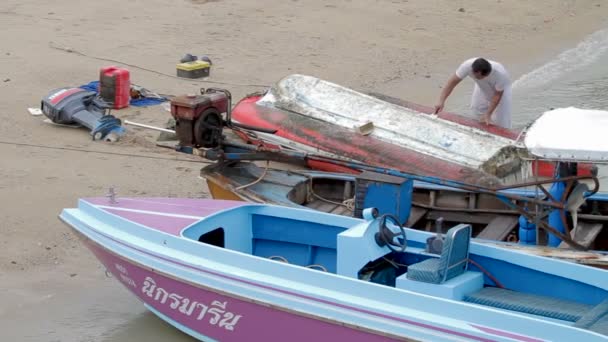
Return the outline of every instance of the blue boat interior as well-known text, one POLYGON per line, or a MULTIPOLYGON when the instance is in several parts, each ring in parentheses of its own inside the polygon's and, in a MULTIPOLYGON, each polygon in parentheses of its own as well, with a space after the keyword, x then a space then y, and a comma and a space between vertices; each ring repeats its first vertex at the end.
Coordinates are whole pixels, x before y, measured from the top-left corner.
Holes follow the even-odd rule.
POLYGON ((608 335, 608 290, 550 273, 536 267, 524 267, 516 262, 471 252, 471 226, 462 224, 449 228, 446 234, 431 234, 401 227, 396 223, 399 219, 388 215, 379 215, 370 209, 363 213, 365 220, 304 210, 274 206, 245 205, 211 215, 185 229, 182 234, 185 238, 262 258, 267 262, 283 262, 321 272, 325 272, 384 285, 393 290, 403 290, 531 315, 541 319, 555 320, 608 335))
MULTIPOLYGON (((491 240, 508 241, 518 240, 521 244, 558 246, 562 241, 542 230, 536 229, 536 225, 505 203, 515 204, 528 211, 535 210, 533 205, 524 200, 505 200, 493 195, 473 193, 456 188, 368 171, 355 175, 308 171, 265 170, 252 163, 238 163, 230 166, 209 165, 200 172, 203 177, 215 179, 212 183, 221 187, 225 184, 235 187, 247 186, 241 193, 252 196, 254 202, 272 203, 290 207, 314 209, 323 212, 360 218, 363 209, 373 207, 383 214, 388 213, 396 216, 409 227, 428 231, 439 217, 452 224, 470 223, 474 237, 491 240)), ((579 211, 580 227, 575 235, 578 241, 590 249, 607 250, 608 230, 603 228, 604 224, 599 217, 608 214, 608 196, 600 194, 594 194, 586 199, 579 211)), ((516 188, 501 191, 502 193, 527 198, 532 198, 541 195, 533 190, 516 188)), ((547 223, 563 232, 567 229, 558 210, 552 212, 547 223)), ((566 183, 557 182, 548 191, 556 198, 561 198, 566 183)), ((567 211, 566 215, 569 221, 571 216, 567 211)))

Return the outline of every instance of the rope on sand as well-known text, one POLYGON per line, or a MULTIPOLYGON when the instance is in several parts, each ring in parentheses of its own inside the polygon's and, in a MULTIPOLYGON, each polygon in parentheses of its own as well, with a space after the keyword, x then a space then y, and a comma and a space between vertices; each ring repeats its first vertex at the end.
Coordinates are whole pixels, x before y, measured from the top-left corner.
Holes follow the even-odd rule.
MULTIPOLYGON (((53 42, 49 42, 49 46, 50 48, 68 53, 72 53, 81 56, 98 60, 110 62, 120 64, 141 70, 163 76, 178 79, 185 80, 184 78, 150 69, 136 65, 128 63, 113 59, 103 57, 99 57, 86 54, 79 51, 71 48, 63 47, 57 45, 53 42)), ((216 81, 205 80, 189 79, 185 79, 189 82, 207 83, 233 86, 248 87, 258 87, 269 88, 269 85, 253 84, 249 84, 235 83, 216 81)))
POLYGON ((204 164, 209 164, 213 162, 211 162, 200 160, 193 160, 173 158, 165 158, 153 156, 113 152, 98 151, 92 150, 74 148, 57 146, 49 146, 33 144, 11 142, 7 141, 0 141, 0 144, 9 145, 28 147, 48 149, 57 150, 61 150, 78 152, 93 153, 109 155, 113 155, 138 158, 142 158, 160 160, 176 161, 187 162, 199 163, 204 164))

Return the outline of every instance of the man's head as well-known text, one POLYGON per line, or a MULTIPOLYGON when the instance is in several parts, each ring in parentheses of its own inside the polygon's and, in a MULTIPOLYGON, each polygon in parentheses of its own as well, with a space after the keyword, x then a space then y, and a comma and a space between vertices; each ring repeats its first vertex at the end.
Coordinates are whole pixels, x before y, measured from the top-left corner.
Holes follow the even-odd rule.
POLYGON ((475 78, 480 80, 486 77, 491 73, 492 69, 490 62, 483 58, 478 58, 473 62, 472 66, 472 70, 475 78))

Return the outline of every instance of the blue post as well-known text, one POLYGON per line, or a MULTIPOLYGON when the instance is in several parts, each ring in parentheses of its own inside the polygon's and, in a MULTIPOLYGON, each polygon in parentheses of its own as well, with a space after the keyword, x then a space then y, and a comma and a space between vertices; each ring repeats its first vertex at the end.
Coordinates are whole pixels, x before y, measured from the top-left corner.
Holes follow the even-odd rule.
MULTIPOLYGON (((565 233, 565 227, 563 223, 561 218, 561 214, 562 210, 555 209, 550 212, 548 219, 548 224, 556 229, 562 233, 565 233)), ((550 194, 557 200, 561 199, 566 187, 565 182, 554 182, 549 191, 550 194)), ((554 235, 550 233, 548 235, 548 246, 557 247, 561 243, 561 239, 554 235)))

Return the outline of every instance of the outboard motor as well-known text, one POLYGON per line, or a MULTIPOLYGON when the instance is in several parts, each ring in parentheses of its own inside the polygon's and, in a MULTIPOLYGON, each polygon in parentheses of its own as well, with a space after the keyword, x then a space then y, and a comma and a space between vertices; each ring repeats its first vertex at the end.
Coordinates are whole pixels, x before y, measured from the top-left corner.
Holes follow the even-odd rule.
POLYGON ((91 130, 91 134, 94 140, 105 139, 109 141, 115 141, 124 133, 124 129, 121 125, 121 121, 113 116, 105 113, 110 106, 99 98, 95 92, 90 92, 80 88, 62 88, 50 92, 41 102, 41 111, 53 122, 59 124, 79 124, 91 130))

